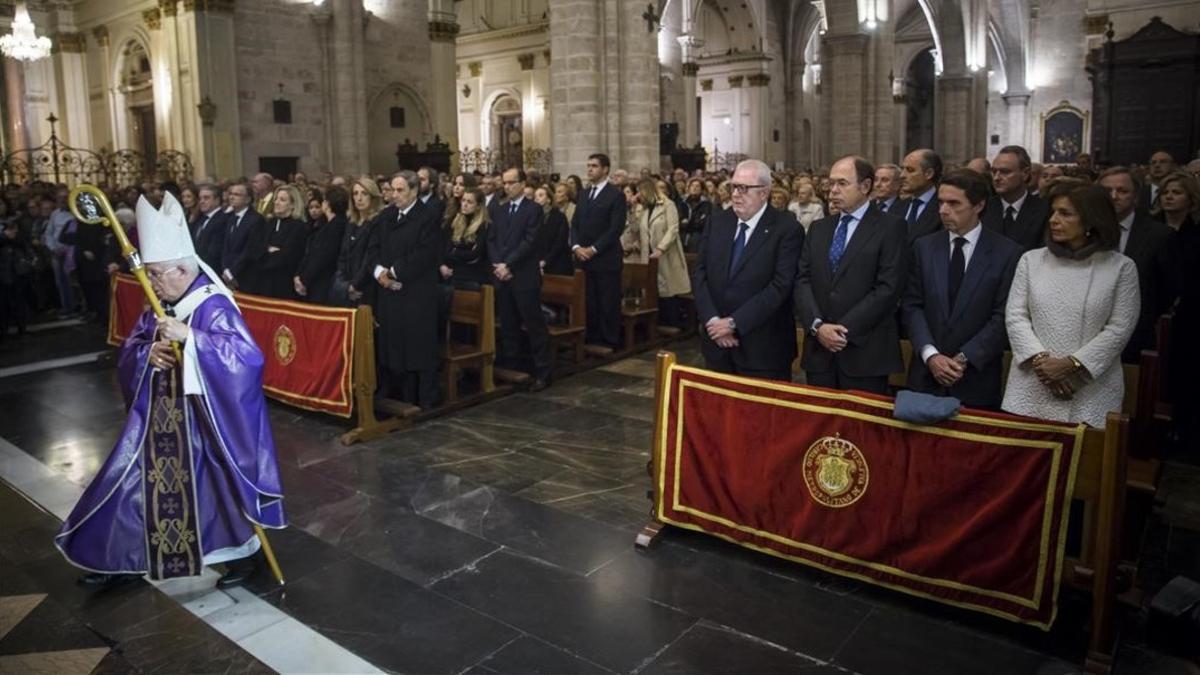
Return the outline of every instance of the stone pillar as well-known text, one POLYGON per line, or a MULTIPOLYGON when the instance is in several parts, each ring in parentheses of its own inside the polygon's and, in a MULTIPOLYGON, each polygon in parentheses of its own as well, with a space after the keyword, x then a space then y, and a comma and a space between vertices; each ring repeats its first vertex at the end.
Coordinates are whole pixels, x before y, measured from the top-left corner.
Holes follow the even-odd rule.
POLYGON ((1001 138, 1001 145, 1015 144, 1029 149, 1029 129, 1028 106, 1032 93, 1028 91, 1016 91, 1010 90, 1001 96, 1006 106, 1008 134, 1007 138, 1001 138))
POLYGON ((18 150, 31 148, 30 131, 28 127, 24 102, 25 102, 24 68, 21 62, 14 59, 4 58, 4 70, 8 144, 7 151, 11 153, 18 150))
POLYGON ((86 36, 79 32, 59 32, 52 36, 52 65, 59 104, 58 116, 61 120, 60 139, 71 146, 91 149, 92 143, 87 94, 88 90, 86 61, 84 55, 86 51, 86 36))
POLYGON ((823 42, 825 53, 822 59, 823 106, 825 114, 828 143, 823 149, 821 163, 828 164, 837 158, 845 155, 863 153, 866 145, 865 138, 869 121, 866 106, 868 90, 865 84, 865 72, 864 54, 868 41, 867 35, 855 34, 826 36, 823 42))
POLYGON ((935 149, 940 155, 945 163, 964 163, 973 157, 971 138, 975 108, 973 97, 975 78, 969 74, 953 75, 943 74, 936 82, 936 96, 935 149))
POLYGON ((366 169, 368 160, 367 139, 367 107, 361 72, 363 31, 363 10, 360 0, 331 0, 332 10, 332 42, 331 49, 333 70, 334 114, 332 122, 334 129, 334 150, 331 171, 339 173, 359 173, 366 169))
POLYGON ((234 8, 232 2, 184 0, 183 11, 189 13, 194 37, 188 58, 193 74, 189 81, 195 103, 186 113, 198 119, 201 142, 198 147, 179 148, 189 153, 197 176, 203 178, 228 179, 247 173, 242 154, 240 119, 238 104, 234 8))
POLYGON ((312 19, 317 28, 318 42, 318 59, 321 65, 321 85, 323 125, 324 136, 323 141, 324 156, 322 165, 323 169, 332 171, 332 167, 335 161, 334 85, 332 79, 332 57, 330 47, 332 14, 326 4, 315 8, 312 19))
POLYGON ((93 142, 98 146, 106 146, 112 149, 116 147, 116 122, 115 97, 110 94, 114 85, 111 80, 112 72, 110 65, 112 61, 108 28, 103 24, 92 29, 92 35, 97 45, 100 60, 103 65, 99 70, 100 76, 98 84, 100 89, 104 94, 107 105, 105 106, 106 118, 100 119, 98 115, 91 118, 93 142))
POLYGON ((429 32, 431 56, 431 80, 432 84, 431 111, 433 127, 436 134, 454 150, 458 149, 457 91, 453 84, 456 80, 456 50, 455 39, 459 31, 453 2, 449 0, 430 0, 429 17, 429 32))
POLYGON ((176 0, 158 0, 161 26, 158 32, 160 37, 159 48, 162 52, 161 59, 161 72, 155 74, 156 109, 159 105, 160 86, 165 85, 167 95, 162 97, 166 99, 163 103, 165 125, 157 129, 159 141, 159 151, 170 149, 182 150, 187 146, 186 130, 184 120, 185 113, 190 116, 194 115, 193 110, 184 111, 184 99, 179 50, 184 44, 178 25, 176 0))
POLYGON ((641 17, 645 7, 639 0, 556 0, 550 15, 551 52, 552 138, 556 172, 565 173, 582 173, 588 154, 599 151, 609 154, 614 166, 633 170, 658 166, 659 81, 655 37, 641 17))
POLYGON ((693 61, 684 61, 682 65, 682 99, 681 106, 682 110, 679 140, 679 144, 685 147, 693 147, 701 141, 699 137, 700 131, 697 116, 697 78, 699 64, 693 61))
POLYGON ((750 123, 746 129, 747 133, 742 140, 742 146, 751 158, 765 159, 765 155, 770 125, 769 121, 770 103, 768 86, 770 82, 770 75, 765 73, 758 73, 746 76, 746 84, 748 88, 743 93, 743 99, 748 105, 750 116, 750 123))

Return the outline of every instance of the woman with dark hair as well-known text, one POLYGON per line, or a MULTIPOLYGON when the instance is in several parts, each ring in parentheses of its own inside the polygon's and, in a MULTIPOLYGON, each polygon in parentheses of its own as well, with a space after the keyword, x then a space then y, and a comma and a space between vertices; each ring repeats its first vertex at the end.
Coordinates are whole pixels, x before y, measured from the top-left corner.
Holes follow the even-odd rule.
POLYGON ((573 174, 566 176, 566 182, 571 185, 571 190, 575 199, 576 200, 581 199, 580 195, 584 195, 585 193, 581 178, 578 175, 573 174))
POLYGON ((1048 196, 1051 206, 1046 247, 1027 251, 1019 261, 1007 302, 1006 321, 1013 356, 1002 408, 1012 413, 1066 422, 1084 422, 1094 427, 1104 427, 1107 413, 1122 408, 1124 385, 1120 356, 1138 321, 1140 301, 1136 263, 1118 252, 1120 229, 1113 206, 1102 187, 1075 180, 1063 180, 1052 187, 1048 196))
POLYGON ((462 193, 458 212, 449 227, 449 234, 440 271, 444 283, 451 283, 454 288, 476 290, 491 280, 493 271, 487 256, 486 245, 487 231, 490 221, 488 210, 482 206, 485 197, 481 190, 471 187, 462 193))
MULTIPOLYGON (((543 274, 563 275, 568 276, 574 274, 574 268, 569 240, 570 235, 568 218, 555 203, 548 186, 541 186, 535 190, 534 201, 543 208, 545 217, 538 239, 539 260, 543 274)), ((569 188, 564 184, 560 184, 554 191, 565 193, 569 188)))
POLYGON ((385 206, 378 183, 368 175, 363 175, 352 182, 346 224, 339 252, 337 269, 330 303, 354 307, 362 304, 373 305, 377 285, 372 276, 372 271, 366 253, 367 243, 377 215, 385 206))
POLYGON ((346 226, 345 214, 349 205, 349 193, 341 186, 331 186, 320 202, 320 214, 310 221, 304 256, 300 263, 298 272, 294 280, 295 293, 302 299, 319 304, 335 304, 332 300, 332 294, 341 244, 346 226))
POLYGON ((705 183, 699 178, 693 178, 687 182, 687 195, 680 212, 681 220, 681 234, 685 251, 695 253, 698 249, 700 240, 712 211, 712 204, 706 192, 705 183))

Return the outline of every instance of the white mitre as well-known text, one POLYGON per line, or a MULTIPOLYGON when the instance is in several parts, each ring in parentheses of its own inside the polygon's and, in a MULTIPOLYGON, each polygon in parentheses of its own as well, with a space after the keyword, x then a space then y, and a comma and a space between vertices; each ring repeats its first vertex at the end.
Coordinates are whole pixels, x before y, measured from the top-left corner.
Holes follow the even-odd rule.
POLYGON ((194 260, 218 291, 232 299, 232 294, 215 271, 196 255, 184 208, 170 192, 164 192, 161 208, 155 209, 144 196, 139 197, 136 207, 136 224, 140 257, 144 263, 158 263, 190 258, 194 260))

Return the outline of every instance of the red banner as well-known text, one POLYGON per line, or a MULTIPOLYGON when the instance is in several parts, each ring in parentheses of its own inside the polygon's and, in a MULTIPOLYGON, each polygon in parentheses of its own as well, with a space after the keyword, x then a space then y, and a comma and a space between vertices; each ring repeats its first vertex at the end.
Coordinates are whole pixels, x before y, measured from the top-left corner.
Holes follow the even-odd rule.
MULTIPOLYGON (((244 320, 265 357, 263 378, 265 395, 298 407, 349 417, 352 411, 352 378, 355 331, 355 310, 273 299, 259 296, 237 293, 235 298, 244 320)), ((132 276, 122 274, 114 276, 108 338, 110 343, 119 346, 133 328, 146 306, 143 290, 132 276)))
POLYGON ((656 443, 660 468, 655 514, 664 522, 709 533, 760 551, 900 591, 1048 629, 1055 618, 1070 502, 1084 427, 970 410, 938 425, 917 425, 893 419, 891 398, 722 375, 684 367, 672 367, 661 402, 662 423, 656 443))

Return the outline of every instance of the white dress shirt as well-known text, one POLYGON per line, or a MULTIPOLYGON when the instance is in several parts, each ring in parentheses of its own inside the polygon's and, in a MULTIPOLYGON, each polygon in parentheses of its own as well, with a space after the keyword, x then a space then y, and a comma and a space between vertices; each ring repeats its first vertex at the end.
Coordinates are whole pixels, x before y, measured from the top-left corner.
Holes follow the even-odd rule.
POLYGON ((1003 217, 1009 207, 1014 208, 1014 220, 1018 217, 1024 204, 1029 196, 1029 191, 1024 191, 1021 197, 1011 203, 1001 198, 1001 216, 1003 217))

